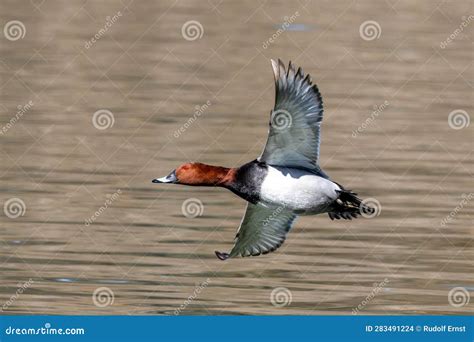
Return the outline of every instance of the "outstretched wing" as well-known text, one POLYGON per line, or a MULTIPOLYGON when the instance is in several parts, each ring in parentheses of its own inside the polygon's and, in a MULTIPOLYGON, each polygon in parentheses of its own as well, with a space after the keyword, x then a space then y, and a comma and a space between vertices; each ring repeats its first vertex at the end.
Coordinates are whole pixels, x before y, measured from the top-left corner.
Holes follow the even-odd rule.
POLYGON ((296 69, 290 62, 287 70, 280 60, 276 61, 272 60, 273 72, 274 72, 276 92, 274 109, 271 113, 269 134, 265 148, 259 160, 271 165, 287 167, 299 167, 319 171, 318 163, 320 139, 320 127, 323 116, 323 102, 317 86, 312 84, 311 77, 303 74, 302 68, 296 69))
POLYGON ((268 253, 274 251, 282 245, 291 226, 296 216, 296 215, 282 207, 271 209, 248 203, 246 211, 236 236, 236 242, 230 253, 215 252, 218 258, 224 260, 230 257, 241 256, 255 256, 268 253))

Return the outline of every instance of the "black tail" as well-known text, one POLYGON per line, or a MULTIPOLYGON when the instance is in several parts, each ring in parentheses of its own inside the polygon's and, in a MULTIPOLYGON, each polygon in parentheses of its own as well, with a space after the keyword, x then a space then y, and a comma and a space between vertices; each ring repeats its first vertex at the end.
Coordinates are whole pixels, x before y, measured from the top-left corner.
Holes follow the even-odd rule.
POLYGON ((328 214, 331 219, 332 220, 341 218, 350 220, 364 214, 370 215, 374 213, 375 209, 363 203, 361 199, 356 196, 358 195, 350 190, 341 189, 343 190, 335 190, 338 194, 338 198, 334 202, 333 206, 328 214))

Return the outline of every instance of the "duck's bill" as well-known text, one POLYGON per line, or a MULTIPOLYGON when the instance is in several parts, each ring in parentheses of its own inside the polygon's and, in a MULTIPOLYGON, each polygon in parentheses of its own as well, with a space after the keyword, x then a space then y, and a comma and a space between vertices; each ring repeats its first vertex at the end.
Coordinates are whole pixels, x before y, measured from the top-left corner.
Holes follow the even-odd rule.
POLYGON ((176 176, 175 170, 173 170, 169 175, 164 177, 158 178, 152 180, 153 183, 177 183, 178 181, 177 177, 176 176))

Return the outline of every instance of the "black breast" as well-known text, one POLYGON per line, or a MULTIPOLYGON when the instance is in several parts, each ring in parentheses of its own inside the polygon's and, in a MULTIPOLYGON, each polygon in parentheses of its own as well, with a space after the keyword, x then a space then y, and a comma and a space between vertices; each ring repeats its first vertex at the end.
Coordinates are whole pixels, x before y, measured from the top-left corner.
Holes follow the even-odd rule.
POLYGON ((238 169, 236 173, 236 177, 234 181, 228 188, 237 195, 254 204, 258 202, 260 198, 260 191, 262 183, 268 172, 268 168, 265 163, 255 160, 246 164, 245 164, 238 169))

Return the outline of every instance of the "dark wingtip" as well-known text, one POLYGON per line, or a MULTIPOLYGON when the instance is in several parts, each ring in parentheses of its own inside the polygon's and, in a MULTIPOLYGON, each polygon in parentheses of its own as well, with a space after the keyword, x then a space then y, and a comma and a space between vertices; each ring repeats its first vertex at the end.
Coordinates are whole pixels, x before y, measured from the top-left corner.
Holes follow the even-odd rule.
POLYGON ((218 259, 222 260, 223 261, 228 259, 230 255, 227 253, 216 251, 215 252, 215 253, 218 259))

